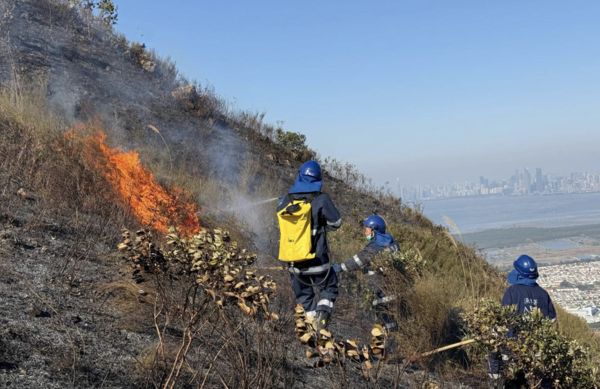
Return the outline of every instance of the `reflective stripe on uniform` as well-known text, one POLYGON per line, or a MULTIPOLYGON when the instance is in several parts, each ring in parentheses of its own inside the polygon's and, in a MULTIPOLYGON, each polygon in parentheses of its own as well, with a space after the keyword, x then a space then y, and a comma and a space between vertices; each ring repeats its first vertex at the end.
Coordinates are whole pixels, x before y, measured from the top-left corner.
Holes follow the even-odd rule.
POLYGON ((330 267, 329 263, 323 265, 310 267, 303 269, 297 268, 291 265, 288 269, 289 272, 294 274, 305 275, 315 275, 324 273, 328 271, 330 267))
POLYGON ((337 228, 341 226, 342 220, 341 218, 334 222, 331 222, 327 221, 327 225, 332 227, 337 228))
POLYGON ((312 232, 312 236, 316 236, 318 229, 313 229, 312 232))
POLYGON ((327 299, 322 299, 318 301, 317 306, 326 306, 330 308, 333 308, 333 302, 327 299))
POLYGON ((361 260, 358 256, 359 255, 354 255, 353 258, 355 262, 356 262, 359 267, 362 267, 363 266, 363 262, 361 260))
POLYGON ((376 299, 373 300, 372 305, 375 306, 386 303, 392 301, 393 301, 397 298, 394 296, 387 296, 382 298, 376 299))

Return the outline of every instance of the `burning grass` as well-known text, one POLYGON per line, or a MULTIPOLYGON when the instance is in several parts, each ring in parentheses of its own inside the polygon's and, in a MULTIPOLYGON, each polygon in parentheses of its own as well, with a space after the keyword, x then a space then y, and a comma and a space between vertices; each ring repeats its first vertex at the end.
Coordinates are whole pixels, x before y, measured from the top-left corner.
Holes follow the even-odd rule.
POLYGON ((135 151, 123 151, 119 149, 108 147, 105 133, 94 123, 90 125, 78 124, 67 135, 71 137, 78 137, 92 129, 95 135, 85 135, 83 139, 90 159, 112 187, 122 201, 130 207, 132 213, 141 224, 152 228, 163 233, 167 233, 169 226, 175 226, 180 233, 186 236, 192 235, 200 231, 200 224, 197 214, 197 206, 184 191, 178 188, 167 189, 158 182, 152 173, 142 165, 139 154, 135 151))

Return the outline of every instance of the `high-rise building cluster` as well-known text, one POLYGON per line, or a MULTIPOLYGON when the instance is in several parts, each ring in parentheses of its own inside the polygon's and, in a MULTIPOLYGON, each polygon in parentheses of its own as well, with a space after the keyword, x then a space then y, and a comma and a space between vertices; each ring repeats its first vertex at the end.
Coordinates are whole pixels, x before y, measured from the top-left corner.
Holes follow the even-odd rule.
POLYGON ((510 178, 502 180, 491 180, 483 176, 479 177, 479 182, 468 182, 440 185, 420 185, 403 187, 399 187, 399 195, 406 201, 418 201, 444 198, 478 196, 503 195, 511 195, 515 196, 526 195, 581 193, 600 192, 600 173, 575 172, 567 176, 558 176, 544 173, 542 168, 536 168, 534 172, 525 168, 516 170, 510 178))

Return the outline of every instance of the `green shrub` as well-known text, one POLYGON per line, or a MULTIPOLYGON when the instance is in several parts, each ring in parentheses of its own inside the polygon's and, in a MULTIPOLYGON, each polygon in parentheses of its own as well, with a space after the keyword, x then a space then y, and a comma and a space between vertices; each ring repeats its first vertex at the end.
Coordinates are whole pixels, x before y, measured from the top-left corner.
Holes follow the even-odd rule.
POLYGON ((286 131, 279 128, 276 131, 276 142, 294 154, 297 155, 303 154, 308 148, 306 144, 306 136, 298 132, 286 131))
POLYGON ((547 318, 546 319, 538 309, 526 314, 517 314, 513 306, 502 306, 498 303, 493 301, 484 301, 483 303, 463 316, 466 321, 469 333, 489 352, 501 352, 510 356, 505 365, 505 373, 508 378, 513 378, 521 370, 531 387, 537 387, 543 379, 549 380, 554 388, 595 388, 600 384, 598 370, 587 347, 560 334, 555 324, 547 318), (510 329, 514 332, 514 336, 506 336, 510 329))
POLYGON ((112 0, 74 0, 73 3, 81 7, 90 11, 96 10, 99 16, 105 24, 110 25, 116 24, 118 18, 117 7, 112 0))

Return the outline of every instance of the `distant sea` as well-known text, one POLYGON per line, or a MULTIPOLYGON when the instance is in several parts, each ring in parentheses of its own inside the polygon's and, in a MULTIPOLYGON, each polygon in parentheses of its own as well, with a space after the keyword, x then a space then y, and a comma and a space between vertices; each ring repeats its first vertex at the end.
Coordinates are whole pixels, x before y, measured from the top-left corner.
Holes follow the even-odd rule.
POLYGON ((438 224, 445 225, 444 216, 450 217, 463 234, 498 228, 523 227, 539 227, 543 228, 584 225, 591 224, 600 224, 600 193, 581 194, 532 195, 528 196, 493 196, 469 197, 435 200, 430 200, 422 202, 424 214, 438 224))

